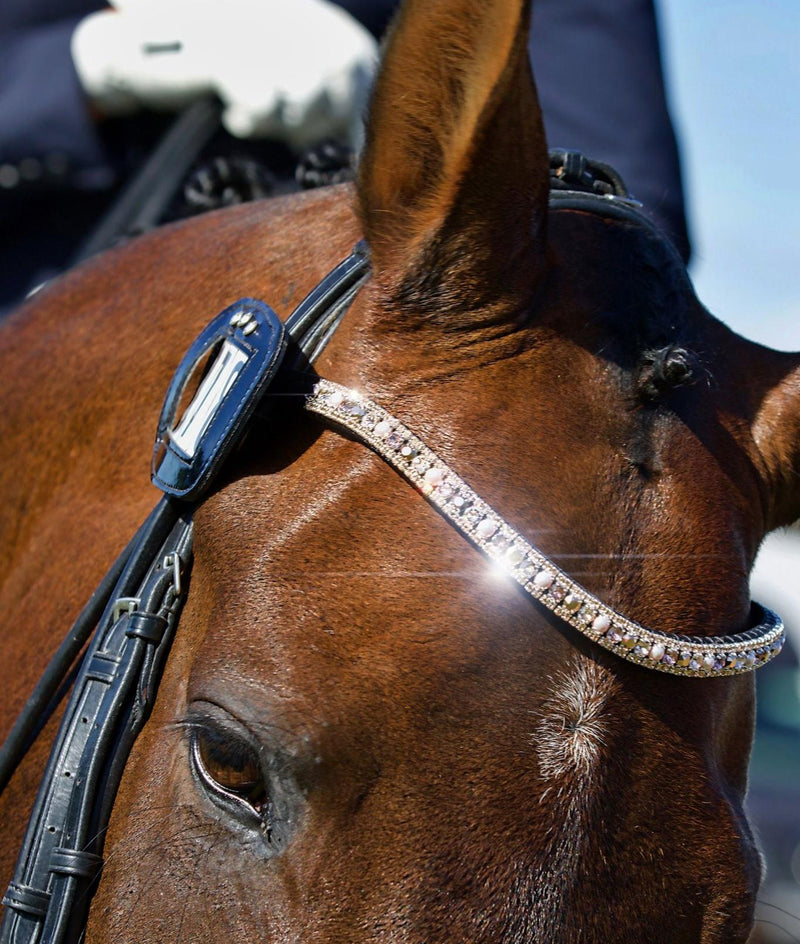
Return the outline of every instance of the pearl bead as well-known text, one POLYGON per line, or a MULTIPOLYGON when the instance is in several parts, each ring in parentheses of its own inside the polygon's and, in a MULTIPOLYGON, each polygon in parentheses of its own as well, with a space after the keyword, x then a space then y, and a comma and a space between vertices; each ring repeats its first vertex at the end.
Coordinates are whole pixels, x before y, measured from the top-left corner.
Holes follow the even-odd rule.
POLYGON ((536 576, 533 581, 535 587, 539 589, 546 589, 550 587, 554 581, 554 575, 547 571, 541 571, 536 576))
POLYGON ((434 487, 440 485, 444 479, 444 472, 440 469, 434 466, 427 470, 424 476, 424 481, 434 487))
POLYGON ((664 657, 666 651, 664 645, 660 643, 656 643, 650 648, 649 655, 650 660, 657 662, 661 661, 664 657))
POLYGON ((607 632, 611 625, 611 622, 608 616, 604 614, 600 614, 592 622, 592 631, 601 635, 607 632))
POLYGON ((486 539, 492 536, 497 531, 497 523, 488 518, 484 518, 477 526, 476 531, 480 538, 486 539))

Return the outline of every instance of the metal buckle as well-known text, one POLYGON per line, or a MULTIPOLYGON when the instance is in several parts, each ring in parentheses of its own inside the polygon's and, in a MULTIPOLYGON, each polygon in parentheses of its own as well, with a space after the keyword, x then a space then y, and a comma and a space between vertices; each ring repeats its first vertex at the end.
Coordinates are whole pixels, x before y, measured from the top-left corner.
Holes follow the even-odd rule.
POLYGON ((172 585, 175 596, 180 596, 182 591, 181 576, 181 566, 182 562, 180 556, 177 552, 171 552, 164 556, 162 563, 162 569, 167 570, 172 567, 172 585))
POLYGON ((112 623, 116 623, 120 618, 123 613, 129 614, 136 611, 140 602, 140 598, 130 597, 119 597, 114 602, 112 609, 112 623))

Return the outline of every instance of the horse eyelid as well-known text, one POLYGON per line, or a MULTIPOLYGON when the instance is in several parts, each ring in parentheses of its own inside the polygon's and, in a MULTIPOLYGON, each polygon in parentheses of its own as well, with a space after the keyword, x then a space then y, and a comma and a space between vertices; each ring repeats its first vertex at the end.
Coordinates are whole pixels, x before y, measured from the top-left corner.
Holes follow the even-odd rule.
MULTIPOLYGON (((257 820, 263 826, 270 826, 265 822, 271 807, 266 783, 262 770, 257 763, 257 769, 262 781, 266 798, 262 808, 257 807, 247 799, 217 781, 208 770, 202 756, 199 737, 203 734, 214 736, 207 728, 197 723, 190 726, 189 749, 191 765, 198 780, 208 794, 217 802, 223 801, 226 807, 231 806, 239 812, 257 820)), ((245 742, 241 742, 244 751, 252 751, 253 760, 257 762, 257 755, 245 742)))

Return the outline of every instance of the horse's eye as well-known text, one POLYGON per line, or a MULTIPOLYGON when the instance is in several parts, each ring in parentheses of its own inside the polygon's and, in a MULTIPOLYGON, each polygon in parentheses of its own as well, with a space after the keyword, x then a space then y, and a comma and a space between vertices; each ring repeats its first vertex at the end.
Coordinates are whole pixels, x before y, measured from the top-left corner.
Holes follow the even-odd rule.
POLYGON ((243 804, 262 819, 268 814, 269 795, 257 755, 253 748, 241 739, 199 727, 193 730, 191 738, 192 759, 198 775, 205 786, 211 793, 230 802, 243 804))

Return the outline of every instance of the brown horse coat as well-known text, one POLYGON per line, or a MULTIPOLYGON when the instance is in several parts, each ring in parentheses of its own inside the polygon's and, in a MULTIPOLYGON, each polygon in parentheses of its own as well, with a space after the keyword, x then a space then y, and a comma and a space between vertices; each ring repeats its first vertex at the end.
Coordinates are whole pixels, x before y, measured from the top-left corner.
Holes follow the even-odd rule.
MULTIPOLYGON (((126 768, 106 843, 107 862, 90 920, 88 942, 236 941, 560 944, 564 942, 744 942, 761 868, 742 808, 753 719, 753 678, 681 679, 647 672, 599 651, 489 572, 481 557, 375 456, 357 444, 277 406, 270 421, 258 422, 219 487, 196 512, 196 556, 190 594, 153 714, 126 768), (231 774, 235 745, 250 744, 272 808, 270 831, 254 832, 218 804, 193 771, 188 754, 197 731, 218 740, 223 773, 231 774)), ((609 603, 647 625, 675 633, 722 634, 747 627, 748 573, 764 533, 797 517, 798 360, 743 341, 704 311, 672 253, 645 228, 577 211, 548 211, 545 136, 527 64, 523 0, 410 0, 391 35, 373 103, 358 186, 249 206, 158 232, 95 260, 46 289, 3 327, 0 363, 4 383, 0 595, 4 727, 9 726, 72 617, 157 497, 147 478, 151 439, 163 391, 184 349, 211 316, 242 295, 261 297, 285 314, 365 233, 375 272, 316 366, 321 375, 362 390, 413 428, 518 530, 609 603)), ((9 876, 47 746, 43 737, 0 801, 3 875, 9 876)))

